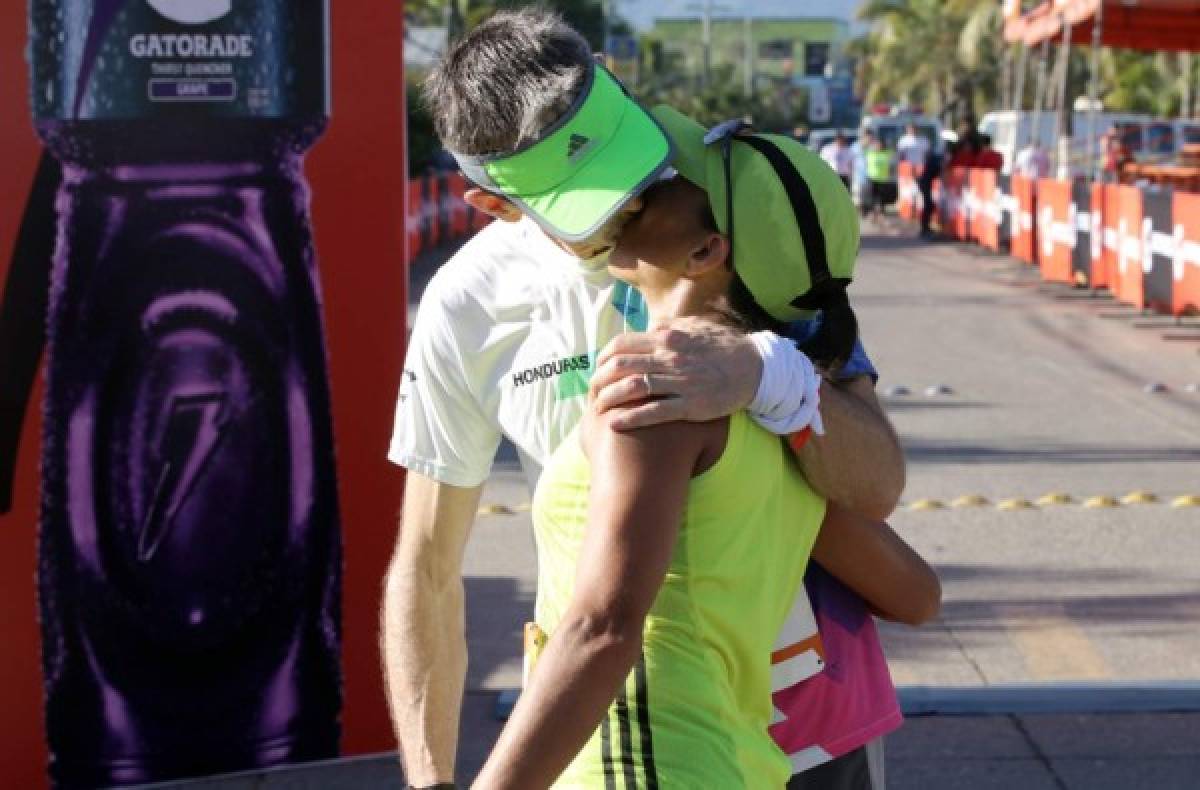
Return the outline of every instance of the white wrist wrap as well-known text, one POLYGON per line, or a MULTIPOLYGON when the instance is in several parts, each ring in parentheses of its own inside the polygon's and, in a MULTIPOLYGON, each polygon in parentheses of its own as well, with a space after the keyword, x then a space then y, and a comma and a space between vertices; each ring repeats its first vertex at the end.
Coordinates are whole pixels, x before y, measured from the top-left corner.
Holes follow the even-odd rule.
POLYGON ((806 355, 797 349, 792 341, 767 331, 761 331, 749 335, 763 361, 763 372, 755 397, 746 409, 751 417, 764 428, 778 435, 789 435, 810 426, 816 435, 823 435, 824 431, 818 408, 821 378, 806 355))

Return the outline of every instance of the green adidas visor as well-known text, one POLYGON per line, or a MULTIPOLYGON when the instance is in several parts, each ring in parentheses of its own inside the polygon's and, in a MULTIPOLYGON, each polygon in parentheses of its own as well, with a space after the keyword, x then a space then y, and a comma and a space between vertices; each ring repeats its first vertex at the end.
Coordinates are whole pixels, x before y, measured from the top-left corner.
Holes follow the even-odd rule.
POLYGON ((657 122, 628 95, 621 84, 601 66, 594 64, 583 88, 565 114, 538 137, 510 153, 482 156, 453 154, 465 176, 480 187, 500 193, 522 209, 552 235, 568 241, 582 241, 596 234, 627 202, 637 196, 669 167, 672 153, 670 141, 657 122))

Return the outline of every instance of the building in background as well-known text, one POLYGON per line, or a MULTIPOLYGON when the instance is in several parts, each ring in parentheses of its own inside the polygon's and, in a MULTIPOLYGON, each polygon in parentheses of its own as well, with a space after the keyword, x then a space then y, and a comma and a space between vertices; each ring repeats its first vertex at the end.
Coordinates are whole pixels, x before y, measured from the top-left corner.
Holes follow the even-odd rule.
POLYGON ((630 15, 632 3, 622 5, 621 12, 643 25, 648 23, 650 35, 661 42, 665 70, 692 77, 702 85, 706 79, 728 81, 754 93, 786 96, 791 87, 804 86, 808 106, 796 109, 797 122, 815 126, 855 126, 861 114, 861 104, 853 94, 853 64, 844 52, 846 44, 865 29, 855 16, 862 0, 815 0, 801 4, 785 0, 698 0, 694 2, 667 2, 645 19, 645 10, 630 15))

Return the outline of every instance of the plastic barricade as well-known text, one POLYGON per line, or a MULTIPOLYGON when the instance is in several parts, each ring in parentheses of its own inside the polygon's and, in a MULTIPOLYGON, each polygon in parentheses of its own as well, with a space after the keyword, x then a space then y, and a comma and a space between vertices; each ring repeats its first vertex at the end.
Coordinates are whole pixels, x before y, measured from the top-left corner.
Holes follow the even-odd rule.
POLYGON ((993 208, 996 225, 996 252, 1010 247, 1013 222, 1017 212, 1015 199, 1012 194, 1011 177, 1003 174, 997 174, 993 197, 993 208))
POLYGON ((1169 313, 1173 305, 1173 278, 1172 274, 1175 245, 1173 218, 1173 189, 1153 187, 1142 191, 1142 227, 1143 301, 1146 306, 1158 312, 1169 313))
POLYGON ((463 198, 466 188, 466 180, 459 172, 447 174, 447 187, 449 195, 449 233, 451 238, 462 238, 468 234, 468 207, 463 198))
POLYGON ((897 212, 901 218, 911 221, 918 219, 919 209, 919 193, 917 187, 915 169, 911 162, 899 162, 897 173, 898 192, 897 203, 897 212))
POLYGON ((1093 285, 1092 264, 1092 233, 1091 201, 1092 185, 1084 180, 1074 181, 1071 187, 1069 219, 1074 229, 1074 240, 1072 252, 1072 269, 1074 281, 1078 284, 1088 286, 1093 285))
POLYGON ((1106 194, 1105 185, 1098 183, 1093 183, 1087 186, 1090 194, 1090 226, 1088 252, 1090 257, 1089 284, 1093 289, 1110 288, 1110 276, 1105 254, 1105 218, 1109 210, 1106 205, 1106 194))
POLYGON ((1200 314, 1200 194, 1176 193, 1173 198, 1174 236, 1175 246, 1172 264, 1173 283, 1171 312, 1176 315, 1200 314))
POLYGON ((1072 257, 1075 237, 1075 230, 1070 220, 1071 185, 1067 182, 1048 179, 1043 179, 1036 182, 1037 228, 1037 260, 1043 279, 1048 282, 1073 283, 1072 257))
POLYGON ((1116 184, 1103 184, 1101 190, 1103 195, 1104 211, 1102 219, 1103 223, 1103 252, 1102 259, 1106 285, 1115 296, 1117 288, 1117 276, 1119 244, 1118 228, 1119 218, 1121 187, 1116 184))
POLYGON ((406 238, 408 257, 410 263, 422 250, 422 190, 421 179, 410 179, 407 184, 406 216, 406 238))
POLYGON ((950 179, 954 199, 950 230, 954 237, 961 240, 966 240, 970 238, 969 201, 971 197, 969 186, 969 170, 965 168, 952 168, 950 179))
POLYGON ((1116 227, 1115 250, 1115 265, 1111 272, 1110 289, 1117 300, 1139 308, 1144 307, 1143 236, 1142 190, 1134 186, 1115 186, 1116 197, 1114 218, 1116 227))
POLYGON ((1034 219, 1036 207, 1036 190, 1034 181, 1018 176, 1013 176, 1011 180, 1012 195, 1015 201, 1015 209, 1011 225, 1011 252, 1013 256, 1029 264, 1037 264, 1036 245, 1036 229, 1034 219))
POLYGON ((972 169, 970 175, 972 198, 970 234, 976 242, 988 249, 995 251, 999 250, 998 219, 995 200, 996 188, 996 171, 989 169, 972 169))

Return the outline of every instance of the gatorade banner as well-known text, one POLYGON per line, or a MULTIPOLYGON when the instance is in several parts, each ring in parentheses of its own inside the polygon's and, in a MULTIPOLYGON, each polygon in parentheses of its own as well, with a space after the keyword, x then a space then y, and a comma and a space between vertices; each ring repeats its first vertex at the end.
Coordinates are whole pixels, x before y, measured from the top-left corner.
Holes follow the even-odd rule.
POLYGON ((379 428, 391 424, 405 336, 404 139, 401 6, 377 0, 331 6, 324 0, 37 0, 0 6, 0 91, 7 111, 0 126, 16 200, 0 200, 2 241, 0 477, 0 621, 6 623, 0 669, 7 686, 0 741, 5 787, 116 788, 393 749, 378 658, 379 585, 393 542, 403 476, 384 463, 379 428), (32 126, 47 152, 39 162, 32 126), (354 572, 343 591, 343 560, 354 572), (44 385, 32 375, 41 357, 44 385))
POLYGON ((1070 211, 1075 234, 1072 255, 1072 266, 1074 281, 1079 285, 1095 287, 1092 271, 1092 226, 1091 205, 1092 185, 1083 181, 1077 181, 1072 184, 1072 191, 1070 211))
POLYGON ((1043 280, 1050 282, 1073 283, 1072 259, 1075 240, 1075 230, 1070 212, 1071 187, 1068 182, 1046 179, 1036 182, 1037 252, 1043 280))
POLYGON ((1175 247, 1172 264, 1173 281, 1171 313, 1175 315, 1191 315, 1200 314, 1200 194, 1175 193, 1173 201, 1173 214, 1175 221, 1173 232, 1175 247))
POLYGON ((1015 212, 1013 216, 1011 231, 1011 252, 1013 256, 1029 264, 1037 263, 1036 234, 1034 215, 1036 207, 1036 187, 1034 181, 1018 176, 1013 176, 1011 180, 1012 195, 1015 201, 1015 212))
POLYGON ((1143 233, 1149 234, 1149 222, 1143 229, 1143 196, 1141 190, 1134 186, 1119 185, 1113 187, 1116 196, 1114 217, 1116 230, 1115 239, 1115 263, 1109 288, 1117 300, 1138 308, 1144 308, 1143 233))
POLYGON ((1152 188, 1143 191, 1142 199, 1143 207, 1142 239, 1143 247, 1143 300, 1145 305, 1156 312, 1169 313, 1173 305, 1173 267, 1175 255, 1175 240, 1173 218, 1173 193, 1170 189, 1152 188))

